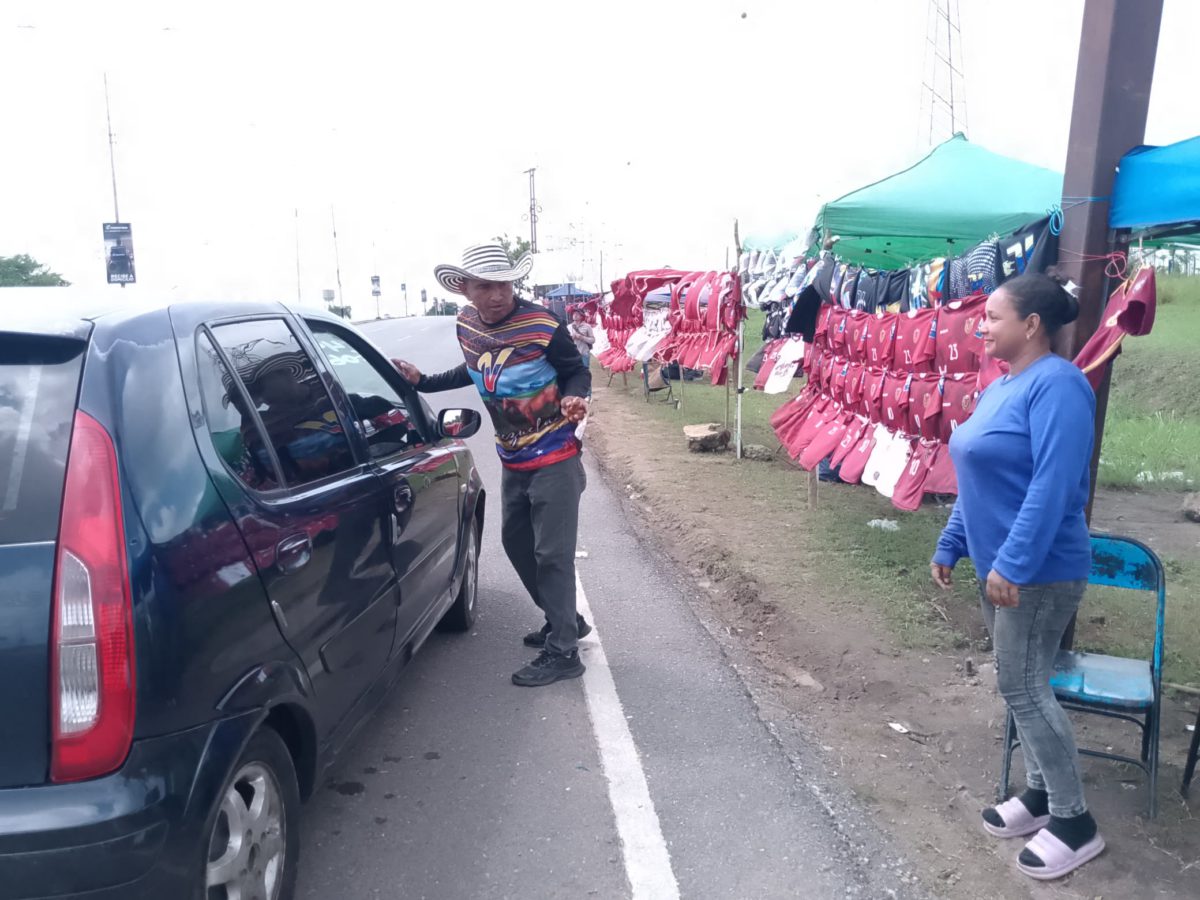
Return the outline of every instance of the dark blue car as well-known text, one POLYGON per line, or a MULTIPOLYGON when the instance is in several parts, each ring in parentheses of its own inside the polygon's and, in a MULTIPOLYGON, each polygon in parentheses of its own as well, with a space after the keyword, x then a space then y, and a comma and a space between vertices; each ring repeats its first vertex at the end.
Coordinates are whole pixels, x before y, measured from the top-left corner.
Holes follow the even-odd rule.
POLYGON ((474 623, 484 490, 464 440, 481 424, 473 410, 446 410, 436 417, 372 344, 338 318, 276 304, 163 306, 135 311, 64 313, 50 291, 44 310, 4 310, 0 325, 0 899, 287 900, 293 893, 297 870, 299 805, 436 625, 463 631, 474 623))

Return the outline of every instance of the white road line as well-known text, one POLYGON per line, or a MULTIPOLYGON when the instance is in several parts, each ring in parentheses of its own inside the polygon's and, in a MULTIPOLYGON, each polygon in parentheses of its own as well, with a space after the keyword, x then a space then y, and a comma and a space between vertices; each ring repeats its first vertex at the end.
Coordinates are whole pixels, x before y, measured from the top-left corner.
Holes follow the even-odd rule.
POLYGON ((633 900, 679 900, 679 890, 655 808, 651 799, 637 749, 628 726, 601 640, 581 582, 577 574, 577 608, 593 625, 593 632, 581 648, 587 668, 583 678, 584 691, 622 847, 626 873, 632 889, 633 900))

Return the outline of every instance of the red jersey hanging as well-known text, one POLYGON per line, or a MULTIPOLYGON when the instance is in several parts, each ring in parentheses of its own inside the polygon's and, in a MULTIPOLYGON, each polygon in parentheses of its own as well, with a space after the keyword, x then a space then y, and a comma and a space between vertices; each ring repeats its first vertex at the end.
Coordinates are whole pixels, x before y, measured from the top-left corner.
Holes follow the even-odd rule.
POLYGON ((892 368, 899 371, 912 372, 931 372, 935 353, 936 334, 938 309, 924 309, 898 315, 892 368))
POLYGON ((958 301, 953 301, 942 306, 938 312, 937 333, 934 364, 936 371, 943 374, 958 374, 978 371, 984 352, 980 325, 986 303, 986 295, 980 294, 958 301))
POLYGON ((1150 266, 1145 266, 1132 277, 1123 282, 1111 296, 1104 312, 1100 326, 1078 354, 1074 362, 1084 373, 1095 390, 1099 388, 1108 363, 1120 352, 1122 342, 1127 335, 1140 336, 1150 333, 1154 322, 1156 307, 1156 287, 1155 270, 1150 266))

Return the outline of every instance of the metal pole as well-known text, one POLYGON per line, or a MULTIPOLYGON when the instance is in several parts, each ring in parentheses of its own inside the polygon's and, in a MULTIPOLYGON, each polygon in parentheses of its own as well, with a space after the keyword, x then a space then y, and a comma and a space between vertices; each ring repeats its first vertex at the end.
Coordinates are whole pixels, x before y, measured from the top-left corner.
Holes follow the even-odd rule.
POLYGON ((110 153, 110 163, 114 208, 114 221, 120 224, 117 185, 117 180, 115 170, 115 162, 114 139, 111 123, 111 115, 107 77, 107 72, 103 75, 105 95, 108 141, 110 153))
POLYGON ((296 266, 297 288, 297 300, 298 304, 302 304, 301 279, 300 244, 300 236, 298 208, 294 208, 295 224, 295 244, 296 266))
MULTIPOLYGON (((1112 249, 1125 249, 1126 237, 1115 240, 1108 226, 1109 201, 1120 156, 1143 141, 1164 0, 1143 0, 1137 3, 1114 0, 1087 0, 1084 10, 1063 191, 1064 223, 1060 238, 1060 269, 1080 286, 1080 314, 1077 321, 1060 332, 1055 341, 1056 352, 1073 359, 1099 326, 1106 301, 1105 255, 1112 249)), ((1095 440, 1088 513, 1089 522, 1106 412, 1111 365, 1096 399, 1095 440)), ((1073 645, 1074 621, 1061 642, 1066 649, 1073 645)))
POLYGON ((745 323, 744 316, 739 323, 738 338, 736 347, 737 385, 736 408, 736 424, 735 441, 736 459, 741 459, 743 454, 743 354, 745 323))
POLYGON ((529 210, 530 230, 530 252, 537 254, 537 209, 535 189, 535 175, 536 167, 532 167, 526 171, 529 177, 530 211, 529 210))
POLYGON ((338 306, 343 309, 345 305, 342 283, 340 273, 340 256, 338 246, 335 215, 333 206, 331 204, 331 215, 332 235, 335 254, 335 266, 336 280, 338 288, 338 306))

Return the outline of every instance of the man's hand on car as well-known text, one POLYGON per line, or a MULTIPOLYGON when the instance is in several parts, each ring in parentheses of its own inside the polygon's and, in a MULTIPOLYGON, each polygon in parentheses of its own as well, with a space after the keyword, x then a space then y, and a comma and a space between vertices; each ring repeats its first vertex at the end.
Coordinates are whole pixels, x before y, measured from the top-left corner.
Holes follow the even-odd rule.
POLYGON ((397 359, 393 359, 392 362, 401 375, 411 384, 415 386, 420 382, 422 375, 420 371, 412 364, 404 360, 397 359))

